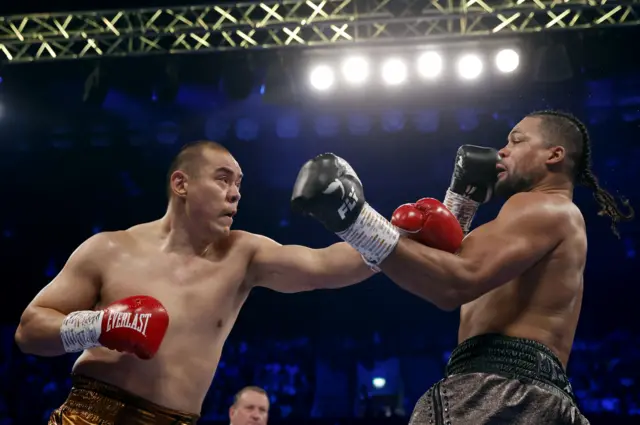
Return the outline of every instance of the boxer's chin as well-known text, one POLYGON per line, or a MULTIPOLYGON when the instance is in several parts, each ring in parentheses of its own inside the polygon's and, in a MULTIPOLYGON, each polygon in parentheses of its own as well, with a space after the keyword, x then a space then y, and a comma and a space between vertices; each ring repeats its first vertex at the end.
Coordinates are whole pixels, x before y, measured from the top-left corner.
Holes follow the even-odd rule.
POLYGON ((224 237, 229 235, 231 230, 231 223, 226 222, 222 222, 222 220, 220 220, 213 223, 212 224, 210 228, 213 237, 224 237))
POLYGON ((508 176, 502 176, 502 178, 496 182, 494 189, 496 196, 504 198, 508 198, 517 193, 516 187, 509 181, 508 176))
POLYGON ((231 226, 229 225, 225 226, 221 226, 220 228, 220 232, 223 236, 227 236, 229 235, 231 230, 231 226))
POLYGON ((516 177, 508 174, 501 177, 497 182, 494 187, 496 196, 508 199, 509 198, 517 193, 529 191, 532 188, 533 184, 532 180, 528 178, 516 177))

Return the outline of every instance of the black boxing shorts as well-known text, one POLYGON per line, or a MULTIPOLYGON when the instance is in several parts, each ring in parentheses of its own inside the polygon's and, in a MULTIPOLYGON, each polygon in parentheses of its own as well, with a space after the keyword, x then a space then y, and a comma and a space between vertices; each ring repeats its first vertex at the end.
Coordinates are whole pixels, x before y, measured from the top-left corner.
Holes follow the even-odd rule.
POLYGON ((62 406, 54 411, 49 420, 48 425, 172 425, 189 425, 196 424, 198 416, 162 407, 112 385, 90 378, 78 375, 72 375, 73 386, 67 399, 62 406))
POLYGON ((446 368, 446 377, 431 387, 416 403, 409 425, 491 425, 495 424, 524 425, 554 424, 559 425, 589 425, 588 421, 579 411, 571 386, 561 363, 550 349, 535 341, 496 334, 486 334, 470 338, 459 345, 452 353, 446 368))

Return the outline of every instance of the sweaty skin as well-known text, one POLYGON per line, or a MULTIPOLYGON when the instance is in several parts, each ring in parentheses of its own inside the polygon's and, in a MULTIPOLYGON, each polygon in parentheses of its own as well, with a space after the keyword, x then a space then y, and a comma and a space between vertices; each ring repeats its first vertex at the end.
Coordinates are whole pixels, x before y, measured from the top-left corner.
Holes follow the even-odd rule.
POLYGON ((282 292, 296 292, 325 288, 336 288, 360 282, 373 274, 355 250, 342 242, 323 249, 312 249, 300 246, 283 246, 265 237, 241 231, 230 231, 232 219, 220 213, 236 209, 239 195, 231 177, 218 180, 217 170, 224 167, 226 175, 241 175, 236 162, 219 154, 210 157, 203 183, 190 182, 194 206, 179 213, 171 210, 160 220, 135 226, 127 230, 97 234, 85 241, 71 256, 60 274, 36 296, 24 312, 16 334, 16 341, 24 352, 47 356, 65 355, 59 333, 63 317, 72 311, 98 309, 122 298, 142 294, 156 298, 165 306, 170 318, 168 330, 156 356, 150 360, 142 360, 131 354, 125 354, 100 347, 84 351, 73 366, 73 371, 114 385, 164 407, 198 414, 217 367, 223 346, 251 289, 258 285, 282 292), (213 244, 197 240, 210 230, 218 236, 213 244), (195 231, 185 232, 178 230, 191 227, 195 231))
POLYGON ((401 238, 397 248, 381 265, 381 270, 398 285, 446 310, 461 307, 461 319, 458 338, 460 343, 472 336, 488 333, 497 333, 535 340, 549 347, 558 357, 566 369, 582 305, 583 275, 586 261, 587 243, 584 220, 581 213, 572 201, 572 184, 561 171, 565 153, 562 147, 549 147, 541 136, 538 118, 527 117, 510 134, 509 143, 501 152, 506 171, 500 174, 496 189, 510 195, 509 191, 531 181, 527 191, 517 191, 506 201, 496 219, 476 229, 465 238, 457 255, 427 247, 407 238, 401 238))
POLYGON ((395 252, 382 264, 382 270, 399 286, 449 311, 461 306, 461 319, 459 331, 459 342, 480 334, 497 333, 535 340, 549 346, 566 368, 581 308, 587 244, 583 218, 577 207, 565 196, 539 193, 520 193, 509 199, 495 220, 477 228, 466 237, 457 255, 429 248, 403 237, 395 252))

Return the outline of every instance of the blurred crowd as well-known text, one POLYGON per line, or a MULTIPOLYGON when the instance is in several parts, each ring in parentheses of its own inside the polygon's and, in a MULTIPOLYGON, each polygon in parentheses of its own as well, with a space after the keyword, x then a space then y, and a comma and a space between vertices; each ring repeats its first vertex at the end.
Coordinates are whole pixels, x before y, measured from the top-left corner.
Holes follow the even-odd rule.
MULTIPOLYGON (((336 337, 301 338, 275 341, 229 341, 225 348, 219 369, 203 406, 202 423, 227 420, 234 393, 246 385, 259 385, 268 392, 271 403, 270 420, 295 418, 408 416, 415 401, 442 373, 453 341, 429 341, 423 336, 374 334, 358 338, 336 337), (378 377, 378 386, 369 382, 372 376, 378 377), (389 408, 389 400, 394 398, 399 402, 389 408), (389 388, 381 388, 382 377, 389 388), (382 406, 375 400, 384 400, 382 406)), ((637 416, 640 421, 640 378, 636 365, 640 356, 640 336, 622 332, 615 332, 600 340, 576 340, 569 367, 569 373, 582 409, 587 416, 605 413, 619 417, 637 416)), ((62 403, 70 387, 69 372, 76 357, 70 355, 57 358, 37 358, 19 353, 13 343, 13 327, 0 327, 2 349, 0 353, 0 425, 33 424, 45 423, 51 411, 62 403)))

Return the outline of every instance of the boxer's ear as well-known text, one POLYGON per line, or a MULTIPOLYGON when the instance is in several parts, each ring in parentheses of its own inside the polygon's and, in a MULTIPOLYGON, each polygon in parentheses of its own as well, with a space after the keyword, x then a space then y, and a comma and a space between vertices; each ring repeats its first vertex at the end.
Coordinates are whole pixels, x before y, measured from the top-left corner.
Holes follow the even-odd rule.
POLYGON ((180 170, 175 170, 171 175, 170 180, 171 190, 176 196, 180 197, 184 197, 187 195, 188 187, 188 176, 184 172, 180 170))

